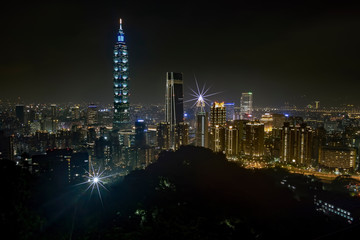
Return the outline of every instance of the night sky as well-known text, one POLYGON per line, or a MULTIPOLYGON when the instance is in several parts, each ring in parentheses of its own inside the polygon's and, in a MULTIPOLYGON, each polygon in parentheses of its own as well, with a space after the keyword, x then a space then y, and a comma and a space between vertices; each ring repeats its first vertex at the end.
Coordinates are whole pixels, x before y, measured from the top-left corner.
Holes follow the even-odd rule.
POLYGON ((20 96, 24 102, 93 102, 112 103, 112 54, 118 28, 119 17, 123 18, 123 26, 129 51, 132 103, 164 103, 165 73, 169 71, 183 71, 185 98, 189 98, 189 87, 194 87, 194 73, 201 86, 205 81, 211 92, 222 91, 215 100, 233 101, 238 105, 241 92, 253 91, 255 106, 280 106, 286 101, 300 105, 320 100, 322 105, 345 103, 360 104, 360 6, 342 1, 335 1, 322 4, 311 1, 239 1, 229 2, 169 1, 165 3, 154 1, 103 1, 86 1, 68 2, 62 1, 49 1, 41 4, 34 1, 19 1, 10 6, 3 5, 0 17, 1 26, 0 99, 16 99, 20 96))

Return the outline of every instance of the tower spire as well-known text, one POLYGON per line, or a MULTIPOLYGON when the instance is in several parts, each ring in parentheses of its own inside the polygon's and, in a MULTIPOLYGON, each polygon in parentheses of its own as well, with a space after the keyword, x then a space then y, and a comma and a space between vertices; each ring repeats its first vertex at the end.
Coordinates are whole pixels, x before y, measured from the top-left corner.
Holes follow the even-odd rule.
POLYGON ((120 30, 124 30, 122 28, 122 20, 121 17, 119 21, 120 25, 120 30))

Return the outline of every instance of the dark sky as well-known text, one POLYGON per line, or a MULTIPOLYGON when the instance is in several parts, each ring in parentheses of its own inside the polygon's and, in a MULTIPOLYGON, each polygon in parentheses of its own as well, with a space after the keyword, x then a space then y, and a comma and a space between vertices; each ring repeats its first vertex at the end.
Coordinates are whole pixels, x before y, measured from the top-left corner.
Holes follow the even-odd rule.
POLYGON ((25 102, 78 102, 82 101, 112 103, 112 51, 118 28, 118 19, 122 17, 129 53, 132 102, 160 103, 164 102, 165 71, 183 71, 185 98, 189 97, 188 87, 194 87, 194 73, 200 83, 213 86, 210 91, 223 91, 215 100, 235 101, 238 105, 241 92, 253 91, 255 106, 280 106, 286 101, 297 104, 305 104, 318 99, 324 105, 347 103, 360 104, 360 6, 343 1, 335 1, 322 4, 311 1, 222 1, 215 2, 185 1, 170 1, 166 3, 154 1, 103 1, 94 2, 88 1, 49 1, 45 4, 34 1, 18 1, 10 6, 2 6, 1 23, 0 99, 15 99, 20 96, 25 102))

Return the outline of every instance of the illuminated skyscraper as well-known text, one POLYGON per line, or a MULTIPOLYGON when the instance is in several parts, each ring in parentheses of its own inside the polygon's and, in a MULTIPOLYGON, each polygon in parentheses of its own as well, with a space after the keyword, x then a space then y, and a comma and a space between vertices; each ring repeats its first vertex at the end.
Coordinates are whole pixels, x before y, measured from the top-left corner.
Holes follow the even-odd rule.
POLYGON ((184 122, 183 99, 183 86, 182 73, 167 72, 166 77, 166 82, 165 105, 165 121, 170 124, 170 148, 175 149, 177 144, 175 143, 176 139, 176 133, 175 129, 180 123, 184 122))
POLYGON ((129 91, 129 80, 128 57, 128 50, 125 42, 124 33, 122 27, 122 21, 120 18, 120 26, 119 31, 117 35, 117 41, 114 47, 114 54, 113 58, 114 68, 114 73, 113 77, 114 81, 114 112, 113 127, 114 129, 125 130, 131 128, 130 116, 129 91))
POLYGON ((196 136, 195 134, 196 142, 196 146, 206 147, 207 149, 208 145, 208 114, 205 110, 205 102, 202 96, 203 95, 200 95, 197 101, 196 106, 198 110, 197 112, 196 119, 196 136))
POLYGON ((233 103, 226 103, 224 104, 226 108, 226 120, 229 121, 234 120, 235 112, 235 104, 233 103))
POLYGON ((253 105, 253 96, 252 92, 248 92, 246 93, 242 93, 240 105, 240 118, 243 119, 251 119, 252 115, 253 105))
POLYGON ((226 113, 226 109, 223 101, 222 103, 214 102, 210 112, 210 147, 213 151, 218 152, 223 152, 225 149, 225 135, 226 113))
POLYGON ((165 97, 166 101, 165 105, 166 117, 166 122, 169 122, 171 126, 174 126, 179 123, 184 121, 183 118, 184 111, 183 110, 183 86, 182 73, 167 72, 166 91, 165 97))
POLYGON ((226 122, 226 108, 224 102, 220 103, 216 102, 214 102, 211 108, 210 117, 210 127, 214 127, 217 125, 223 127, 225 126, 226 122))
POLYGON ((225 145, 225 152, 227 156, 234 156, 238 155, 240 150, 239 135, 239 131, 235 126, 235 124, 227 126, 225 136, 226 136, 225 145))

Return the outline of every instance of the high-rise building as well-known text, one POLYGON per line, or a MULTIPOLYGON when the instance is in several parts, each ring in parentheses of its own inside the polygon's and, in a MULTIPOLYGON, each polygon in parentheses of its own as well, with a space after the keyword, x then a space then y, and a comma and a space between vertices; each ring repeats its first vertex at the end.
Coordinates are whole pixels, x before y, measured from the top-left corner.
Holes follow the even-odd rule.
POLYGON ((182 73, 167 72, 166 77, 166 82, 165 105, 165 121, 170 124, 170 148, 175 150, 177 145, 176 140, 176 135, 175 130, 178 125, 184 121, 183 98, 183 86, 182 73))
POLYGON ((130 114, 130 107, 129 98, 130 94, 129 89, 129 77, 128 54, 128 49, 126 45, 124 36, 124 32, 122 28, 122 21, 120 18, 120 27, 117 36, 117 41, 114 47, 113 63, 114 69, 113 79, 114 83, 114 111, 113 128, 115 129, 122 130, 131 129, 130 114))
POLYGON ((189 141, 189 124, 185 122, 180 122, 176 127, 175 129, 176 133, 175 145, 175 149, 179 149, 181 145, 188 145, 189 141))
POLYGON ((272 131, 273 125, 273 118, 271 114, 270 113, 266 113, 264 114, 263 114, 260 120, 260 122, 264 124, 264 129, 266 133, 268 133, 272 131))
POLYGON ((293 126, 289 122, 285 122, 281 135, 281 148, 280 159, 282 162, 289 163, 305 165, 311 164, 312 151, 313 139, 313 130, 308 126, 304 123, 300 125, 293 126))
POLYGON ((146 134, 145 136, 146 130, 146 125, 143 119, 138 119, 135 123, 135 147, 145 147, 146 145, 146 134))
POLYGON ((73 121, 74 120, 78 120, 80 117, 80 110, 79 106, 75 106, 71 108, 71 113, 73 121))
POLYGON ((207 149, 208 145, 208 114, 205 110, 205 102, 202 96, 200 95, 196 103, 197 110, 196 119, 196 124, 195 141, 196 146, 206 147, 207 149))
POLYGON ((250 157, 262 157, 264 154, 264 124, 263 124, 259 122, 253 122, 248 122, 246 125, 245 155, 249 156, 250 157))
POLYGON ((226 138, 225 143, 225 151, 227 156, 235 156, 239 154, 240 147, 239 140, 239 131, 234 125, 230 125, 226 128, 226 132, 225 134, 226 138))
POLYGON ((160 150, 166 150, 170 149, 170 123, 166 122, 162 122, 158 124, 157 129, 157 144, 160 150))
POLYGON ((52 133, 56 133, 58 126, 57 112, 57 108, 56 104, 51 104, 51 110, 50 108, 51 112, 51 131, 52 133))
POLYGON ((211 128, 216 126, 217 125, 223 127, 225 126, 226 122, 226 108, 224 102, 218 103, 219 102, 214 102, 211 108, 210 115, 210 126, 211 128))
POLYGON ((230 121, 235 119, 235 103, 225 103, 224 105, 226 109, 226 121, 230 121))
POLYGON ((197 116, 196 117, 196 136, 195 134, 196 142, 196 146, 199 146, 207 148, 208 146, 208 113, 206 112, 198 112, 197 116))
POLYGON ((57 117, 57 105, 55 104, 51 104, 51 117, 52 119, 56 119, 57 117))
POLYGON ((250 119, 252 118, 253 104, 253 94, 252 92, 248 92, 246 93, 242 93, 240 104, 240 118, 243 119, 250 119))
POLYGON ((246 138, 246 124, 250 121, 246 120, 234 120, 234 121, 231 125, 238 130, 238 137, 239 149, 239 153, 244 153, 245 146, 244 145, 246 138))
POLYGON ((273 121, 272 128, 279 129, 281 129, 283 126, 286 119, 285 115, 281 114, 277 114, 273 113, 272 116, 273 121))
POLYGON ((210 148, 214 151, 218 152, 222 152, 225 151, 225 136, 226 114, 226 108, 223 101, 222 103, 214 102, 211 108, 210 113, 210 148))
POLYGON ((98 123, 98 110, 96 105, 92 104, 91 103, 88 107, 87 112, 86 121, 87 125, 93 125, 98 123))
POLYGON ((16 117, 19 121, 20 123, 24 124, 25 122, 25 110, 24 105, 16 105, 15 111, 16 113, 16 117))

